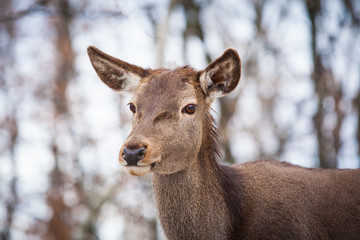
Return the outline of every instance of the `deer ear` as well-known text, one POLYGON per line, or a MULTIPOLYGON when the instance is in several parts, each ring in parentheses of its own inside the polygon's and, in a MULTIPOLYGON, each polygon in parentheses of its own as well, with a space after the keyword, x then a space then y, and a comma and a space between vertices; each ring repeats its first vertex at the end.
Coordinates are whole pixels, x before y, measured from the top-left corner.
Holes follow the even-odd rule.
POLYGON ((232 49, 227 49, 222 56, 217 59, 209 64, 205 70, 201 71, 199 79, 202 90, 204 91, 208 98, 214 99, 218 97, 221 97, 226 95, 235 89, 239 82, 241 74, 241 61, 239 56, 236 50, 232 49))
POLYGON ((121 92, 132 92, 136 89, 140 82, 142 78, 148 74, 148 70, 142 68, 128 63, 120 60, 109 55, 104 53, 95 47, 89 46, 87 49, 92 65, 100 78, 107 86, 116 91, 121 92))

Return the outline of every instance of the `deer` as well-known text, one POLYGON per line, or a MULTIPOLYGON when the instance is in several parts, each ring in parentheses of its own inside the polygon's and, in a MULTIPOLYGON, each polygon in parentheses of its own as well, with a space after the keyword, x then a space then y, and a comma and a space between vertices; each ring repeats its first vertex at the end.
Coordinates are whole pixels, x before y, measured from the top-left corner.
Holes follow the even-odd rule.
POLYGON ((128 107, 132 113, 132 130, 121 147, 118 159, 121 166, 131 175, 138 176, 152 173, 152 186, 159 220, 167 239, 335 239, 360 239, 360 169, 327 169, 307 168, 274 160, 259 160, 230 166, 219 162, 221 156, 218 143, 218 133, 214 119, 211 114, 211 105, 215 99, 229 94, 238 86, 241 74, 241 60, 236 50, 229 48, 221 56, 210 63, 205 69, 198 71, 189 66, 180 67, 173 69, 146 69, 126 62, 105 53, 90 45, 87 50, 92 65, 100 79, 113 90, 119 93, 127 93, 133 95, 128 107))

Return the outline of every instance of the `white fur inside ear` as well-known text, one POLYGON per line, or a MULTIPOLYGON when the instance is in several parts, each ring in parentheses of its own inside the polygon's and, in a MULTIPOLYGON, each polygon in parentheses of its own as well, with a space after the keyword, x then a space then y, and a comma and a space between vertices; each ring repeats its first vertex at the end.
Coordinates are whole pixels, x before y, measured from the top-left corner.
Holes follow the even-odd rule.
POLYGON ((214 82, 212 81, 210 76, 214 74, 218 69, 219 68, 215 68, 208 71, 203 72, 200 76, 199 78, 200 80, 200 85, 204 92, 207 93, 208 93, 208 98, 213 99, 227 95, 228 94, 225 94, 221 91, 213 91, 209 93, 209 89, 214 85, 214 82))
POLYGON ((94 68, 100 73, 104 75, 108 75, 109 81, 105 81, 108 82, 111 86, 111 81, 115 86, 116 84, 114 83, 121 83, 121 88, 117 89, 113 88, 116 92, 122 93, 123 92, 127 93, 131 93, 136 90, 137 86, 140 84, 141 78, 141 77, 131 72, 127 71, 115 64, 110 61, 104 60, 106 59, 102 59, 100 60, 94 60, 93 63, 94 68))
POLYGON ((207 93, 208 91, 209 86, 213 85, 214 84, 209 76, 209 72, 206 72, 206 71, 201 74, 199 80, 200 78, 200 85, 204 92, 207 93))
POLYGON ((124 76, 120 78, 122 79, 120 80, 124 80, 122 84, 122 89, 117 91, 118 92, 122 92, 124 91, 130 93, 134 92, 138 86, 142 78, 137 75, 130 72, 124 72, 124 76))

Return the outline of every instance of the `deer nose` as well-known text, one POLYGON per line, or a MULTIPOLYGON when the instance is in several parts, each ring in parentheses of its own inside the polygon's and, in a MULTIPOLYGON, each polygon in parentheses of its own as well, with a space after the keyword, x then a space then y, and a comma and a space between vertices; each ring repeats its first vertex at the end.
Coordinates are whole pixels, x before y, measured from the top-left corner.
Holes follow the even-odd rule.
POLYGON ((137 166, 137 163, 145 157, 146 149, 146 147, 142 147, 137 149, 131 150, 124 147, 123 149, 122 158, 126 161, 128 165, 126 166, 137 166))

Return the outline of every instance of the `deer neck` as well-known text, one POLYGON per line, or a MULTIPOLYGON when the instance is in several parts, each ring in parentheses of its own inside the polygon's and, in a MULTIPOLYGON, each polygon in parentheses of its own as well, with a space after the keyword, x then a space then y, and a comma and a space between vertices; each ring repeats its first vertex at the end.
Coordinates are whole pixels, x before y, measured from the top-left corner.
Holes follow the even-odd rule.
POLYGON ((182 171, 176 173, 165 175, 154 173, 153 178, 153 184, 155 195, 157 202, 158 212, 161 224, 166 234, 169 239, 228 239, 228 235, 231 230, 231 219, 228 206, 225 200, 225 195, 222 182, 224 178, 221 176, 222 172, 215 159, 215 153, 208 150, 214 149, 210 142, 206 147, 202 147, 197 160, 194 165, 182 171))

